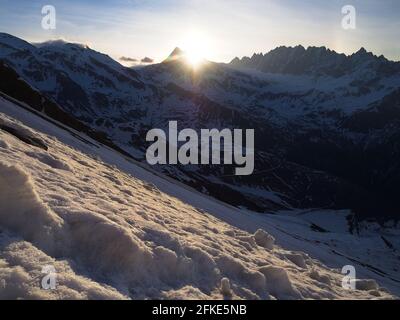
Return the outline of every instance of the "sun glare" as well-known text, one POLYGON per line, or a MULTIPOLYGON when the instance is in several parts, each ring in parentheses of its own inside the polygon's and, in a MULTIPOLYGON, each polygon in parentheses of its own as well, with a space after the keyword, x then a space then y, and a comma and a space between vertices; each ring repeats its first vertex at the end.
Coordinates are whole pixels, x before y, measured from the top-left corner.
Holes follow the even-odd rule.
POLYGON ((187 51, 185 55, 187 62, 194 67, 198 67, 204 60, 204 56, 193 51, 187 51))
POLYGON ((184 38, 181 44, 181 47, 185 54, 187 61, 192 67, 197 68, 203 63, 210 51, 210 42, 204 34, 197 32, 189 32, 184 38))

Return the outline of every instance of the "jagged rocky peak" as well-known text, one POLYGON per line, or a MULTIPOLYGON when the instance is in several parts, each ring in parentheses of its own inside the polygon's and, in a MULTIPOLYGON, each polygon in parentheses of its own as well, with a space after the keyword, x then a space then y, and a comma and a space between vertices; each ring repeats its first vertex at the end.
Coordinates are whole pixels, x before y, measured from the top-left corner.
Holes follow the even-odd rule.
POLYGON ((251 57, 236 58, 232 60, 230 64, 237 67, 253 68, 263 72, 291 74, 325 75, 339 77, 356 71, 361 66, 370 65, 371 68, 376 68, 376 71, 383 70, 381 64, 391 64, 394 69, 399 70, 399 64, 388 60, 382 56, 378 57, 369 52, 364 48, 362 48, 352 55, 347 56, 336 52, 325 47, 317 47, 311 46, 306 49, 302 45, 291 47, 281 46, 274 49, 263 55, 262 53, 255 53, 251 57))
POLYGON ((164 62, 168 62, 178 60, 185 56, 185 52, 183 50, 178 47, 176 47, 167 58, 167 59, 164 60, 164 62))
POLYGON ((239 57, 235 57, 230 63, 231 65, 235 65, 240 64, 241 60, 239 57))
POLYGON ((358 51, 351 55, 350 57, 361 59, 365 59, 376 58, 378 57, 373 54, 373 53, 368 51, 363 47, 361 47, 358 51))
POLYGON ((359 52, 358 50, 356 54, 366 54, 367 52, 367 50, 363 47, 362 46, 359 50, 359 52))

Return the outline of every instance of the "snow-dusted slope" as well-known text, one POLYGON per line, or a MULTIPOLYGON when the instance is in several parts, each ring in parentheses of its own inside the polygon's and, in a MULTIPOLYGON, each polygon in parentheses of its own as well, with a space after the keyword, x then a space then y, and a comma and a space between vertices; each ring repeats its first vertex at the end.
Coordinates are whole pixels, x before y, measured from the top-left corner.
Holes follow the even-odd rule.
MULTIPOLYGON (((233 208, 148 171, 113 151, 84 136, 74 135, 1 98, 0 99, 0 196, 0 298, 101 298, 108 299, 131 298, 243 298, 247 299, 324 298, 392 298, 387 290, 380 288, 375 281, 365 280, 358 281, 359 290, 349 291, 342 288, 341 264, 348 264, 349 260, 324 250, 321 246, 296 239, 290 234, 291 224, 280 222, 280 228, 288 227, 289 236, 275 228, 274 219, 233 208), (41 269, 46 265, 53 265, 57 272, 58 289, 46 291, 40 289, 41 269), (316 259, 318 255, 325 256, 327 263, 335 262, 335 269, 328 268, 316 259), (301 242, 313 257, 303 252, 286 250, 282 247, 301 247, 301 242), (41 142, 47 149, 32 145, 32 141, 41 142), (274 245, 273 232, 278 240, 274 245)), ((395 292, 396 284, 388 278, 376 278, 395 292)), ((373 274, 360 265, 359 276, 373 274)))

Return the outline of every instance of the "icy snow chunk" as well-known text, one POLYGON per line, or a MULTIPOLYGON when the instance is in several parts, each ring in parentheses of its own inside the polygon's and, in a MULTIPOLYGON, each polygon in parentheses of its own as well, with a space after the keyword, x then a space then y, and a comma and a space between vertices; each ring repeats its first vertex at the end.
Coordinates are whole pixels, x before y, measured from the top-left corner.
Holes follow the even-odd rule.
POLYGON ((264 266, 257 269, 265 276, 266 282, 266 287, 270 294, 279 299, 299 298, 299 294, 297 290, 294 289, 286 271, 282 268, 268 265, 270 266, 264 266))
POLYGON ((243 285, 258 293, 263 293, 265 290, 266 281, 264 276, 261 272, 248 269, 242 262, 230 256, 223 254, 217 258, 217 264, 222 274, 226 274, 228 276, 232 279, 236 280, 243 285))
POLYGON ((254 238, 254 236, 237 236, 236 238, 239 240, 242 245, 246 247, 246 249, 250 251, 257 246, 257 244, 254 238))
POLYGON ((381 293, 377 290, 372 290, 368 292, 370 295, 377 297, 381 297, 381 293))
POLYGON ((233 230, 226 230, 225 232, 224 230, 224 234, 231 237, 235 237, 235 231, 233 230))
POLYGON ((262 229, 258 229, 254 235, 254 238, 257 244, 258 245, 265 248, 269 250, 272 250, 275 242, 275 238, 262 229))
POLYGON ((369 279, 357 279, 356 282, 356 288, 357 290, 366 291, 375 290, 379 290, 379 287, 375 280, 369 279))
POLYGON ((328 275, 324 274, 321 274, 317 269, 313 268, 309 273, 310 278, 311 278, 319 282, 329 286, 331 285, 331 281, 328 275))
POLYGON ((0 148, 6 149, 10 148, 9 147, 6 141, 0 140, 0 148))
POLYGON ((221 279, 221 286, 220 284, 221 293, 225 296, 230 297, 232 294, 230 282, 228 278, 225 277, 221 279))
POLYGON ((217 264, 220 270, 227 274, 232 276, 236 276, 244 272, 245 268, 245 267, 241 261, 233 258, 233 257, 223 254, 217 258, 217 264))
POLYGON ((207 274, 210 277, 218 276, 217 275, 216 269, 217 267, 216 263, 210 254, 199 248, 186 246, 184 249, 185 254, 190 258, 192 259, 195 264, 196 272, 203 274, 207 274))
POLYGON ((285 253, 284 256, 299 267, 305 269, 307 268, 307 266, 303 256, 301 254, 297 253, 285 253))

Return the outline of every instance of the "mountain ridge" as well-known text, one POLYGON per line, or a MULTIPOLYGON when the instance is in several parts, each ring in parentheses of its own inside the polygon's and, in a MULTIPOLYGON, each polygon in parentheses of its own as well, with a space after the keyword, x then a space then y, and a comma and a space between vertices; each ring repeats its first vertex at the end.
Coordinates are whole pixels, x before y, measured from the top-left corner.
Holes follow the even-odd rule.
POLYGON ((378 74, 382 72, 393 74, 400 71, 400 62, 392 61, 388 60, 382 55, 378 57, 371 52, 369 52, 363 47, 356 52, 350 55, 340 53, 325 47, 308 46, 307 49, 300 45, 293 47, 280 46, 266 53, 256 53, 249 57, 235 58, 228 64, 238 67, 243 67, 250 68, 265 72, 291 74, 302 74, 306 73, 320 76, 325 75, 337 77, 352 73, 365 64, 374 64, 374 69, 378 74), (388 68, 393 68, 392 73, 388 68))

